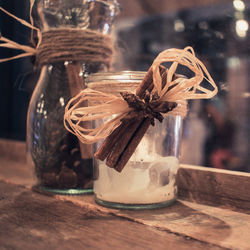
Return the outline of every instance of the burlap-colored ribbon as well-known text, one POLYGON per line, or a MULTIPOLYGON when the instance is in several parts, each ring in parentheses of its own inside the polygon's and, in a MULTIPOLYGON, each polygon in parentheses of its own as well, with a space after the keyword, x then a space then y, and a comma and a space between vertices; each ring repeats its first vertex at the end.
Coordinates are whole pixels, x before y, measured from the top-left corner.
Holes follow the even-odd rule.
MULTIPOLYGON (((153 94, 157 93, 159 97, 159 102, 173 102, 177 103, 177 106, 166 114, 162 114, 163 116, 170 115, 180 115, 184 117, 187 112, 187 108, 186 101, 190 99, 205 99, 212 98, 218 91, 217 87, 203 63, 196 57, 192 47, 187 47, 184 49, 169 49, 162 52, 155 59, 150 69, 153 73, 153 83, 154 87, 151 93, 153 94), (195 74, 189 78, 185 76, 180 75, 177 78, 173 77, 179 64, 187 68, 195 74), (168 62, 173 62, 167 72, 166 82, 163 84, 159 68, 161 64, 162 64, 168 62), (208 82, 207 86, 203 88, 202 83, 204 79, 208 82)), ((124 97, 87 88, 71 99, 65 108, 64 123, 67 130, 74 134, 85 144, 91 144, 107 137, 120 125, 122 120, 130 113, 134 111, 123 98, 124 97), (83 122, 88 121, 93 121, 106 118, 109 120, 98 127, 90 129, 87 129, 82 126, 83 122), (110 120, 109 118, 114 116, 114 118, 110 120), (86 108, 86 101, 88 105, 86 108)))
POLYGON ((33 25, 33 20, 31 16, 31 10, 34 4, 34 1, 31 1, 30 16, 31 23, 29 23, 26 21, 22 19, 17 17, 4 9, 1 6, 0 9, 2 11, 11 17, 32 30, 34 30, 37 32, 38 42, 35 48, 34 48, 30 46, 22 45, 11 40, 7 38, 0 35, 0 41, 3 43, 0 43, 0 47, 9 48, 9 49, 20 50, 24 52, 20 54, 19 55, 8 58, 6 58, 0 59, 0 63, 25 57, 30 56, 36 55, 36 52, 41 42, 42 38, 41 32, 38 28, 33 25))

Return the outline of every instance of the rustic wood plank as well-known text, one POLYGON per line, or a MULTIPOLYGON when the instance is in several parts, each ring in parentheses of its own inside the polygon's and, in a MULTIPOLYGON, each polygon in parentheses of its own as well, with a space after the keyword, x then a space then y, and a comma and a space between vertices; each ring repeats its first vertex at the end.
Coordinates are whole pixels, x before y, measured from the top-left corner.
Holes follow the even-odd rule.
MULTIPOLYGON (((217 169, 195 166, 185 165, 181 164, 177 177, 177 182, 179 189, 178 194, 181 199, 185 199, 191 201, 210 205, 214 205, 228 207, 232 209, 243 209, 245 213, 250 213, 250 189, 248 188, 250 185, 250 173, 245 173, 241 172, 217 169)), ((10 140, 0 139, 0 178, 7 180, 12 180, 12 182, 19 184, 24 184, 30 186, 34 184, 35 180, 33 174, 33 170, 29 165, 25 164, 26 159, 25 156, 25 151, 26 147, 25 142, 19 142, 10 140)))
POLYGON ((85 207, 78 206, 69 201, 62 201, 52 197, 37 194, 21 186, 5 183, 0 181, 0 249, 103 249, 187 249, 226 249, 217 245, 197 240, 170 232, 157 229, 137 222, 128 218, 116 216, 111 213, 105 213, 85 207))
POLYGON ((5 180, 5 181, 20 185, 24 185, 28 187, 30 187, 36 183, 36 179, 34 173, 34 169, 30 166, 29 165, 22 162, 17 161, 9 160, 6 158, 1 158, 0 156, 0 179, 5 180))
POLYGON ((70 201, 77 205, 94 211, 98 211, 108 214, 112 212, 113 214, 122 218, 126 218, 145 225, 153 227, 159 230, 169 232, 196 240, 202 242, 206 242, 214 246, 218 246, 233 249, 250 249, 249 237, 250 233, 250 215, 222 208, 210 206, 179 200, 173 205, 162 209, 140 211, 118 210, 110 209, 98 206, 94 201, 93 197, 80 196, 78 197, 59 196, 56 198, 66 201, 70 201))
POLYGON ((25 142, 12 140, 5 139, 1 139, 0 137, 0 156, 1 158, 5 158, 14 161, 16 161, 24 163, 26 162, 26 146, 25 142))
MULTIPOLYGON (((152 236, 139 242, 137 248, 139 249, 146 246, 152 247, 148 241, 153 241, 157 234, 162 233, 181 237, 173 239, 163 236, 171 242, 170 249, 174 246, 174 241, 180 242, 180 249, 184 246, 182 240, 189 239, 192 245, 198 243, 202 245, 194 245, 194 247, 213 248, 250 249, 249 238, 250 233, 249 192, 249 174, 209 168, 182 165, 178 174, 178 182, 180 198, 192 200, 205 204, 209 203, 214 206, 205 206, 180 200, 172 206, 163 209, 146 211, 123 211, 107 209, 96 205, 92 196, 81 196, 77 197, 61 196, 48 197, 34 193, 26 189, 34 184, 33 171, 30 166, 22 162, 12 161, 0 157, 0 179, 12 183, 21 184, 27 187, 12 186, 18 192, 12 192, 11 184, 7 184, 5 189, 0 184, 0 212, 4 211, 2 217, 0 213, 0 227, 6 223, 7 227, 17 235, 21 232, 23 238, 33 239, 26 244, 26 240, 18 250, 34 246, 32 242, 45 237, 42 233, 47 230, 40 231, 36 228, 40 222, 36 225, 36 219, 32 220, 35 224, 35 231, 30 231, 31 222, 27 228, 22 218, 32 219, 33 214, 43 214, 46 221, 46 228, 50 227, 55 228, 50 232, 49 245, 66 241, 62 236, 68 234, 73 237, 70 232, 62 233, 67 224, 77 224, 76 219, 72 221, 68 218, 72 209, 74 219, 77 213, 81 218, 86 218, 85 213, 95 217, 97 223, 90 233, 86 233, 87 228, 80 229, 81 233, 93 238, 95 227, 105 227, 104 232, 111 230, 105 246, 110 248, 110 241, 114 242, 111 234, 115 234, 114 246, 118 248, 118 242, 128 248, 137 237, 142 237, 132 230, 133 225, 144 238, 144 232, 152 236), (122 238, 122 234, 126 235, 126 228, 131 227, 128 240, 129 246, 125 244, 122 238), (111 228, 102 225, 104 218, 113 217, 108 224, 111 228), (56 221, 56 227, 50 224, 54 217, 63 219, 63 221, 56 221), (235 208, 243 213, 217 207, 215 205, 223 207, 235 208), (25 229, 15 228, 7 223, 20 225, 25 229), (117 224, 125 230, 121 231, 112 223, 117 224), (137 229, 140 224, 148 229, 137 229), (57 223, 63 223, 64 227, 60 225, 57 232, 57 223), (153 231, 156 235, 152 235, 146 231, 153 231), (34 203, 30 209, 28 203, 34 203), (127 227, 127 220, 132 224, 127 227), (2 207, 3 204, 10 204, 6 207, 2 207), (24 213, 31 211, 30 216, 24 213), (8 217, 16 213, 16 217, 8 217), (19 201, 16 207, 15 200, 19 201), (56 215, 59 208, 59 216, 56 215), (63 218, 64 213, 67 219, 63 218)), ((0 247, 3 239, 12 237, 11 233, 4 233, 5 237, 1 238, 2 227, 0 231, 0 247)), ((91 241, 88 246, 81 243, 86 248, 100 248, 91 241)), ((72 243, 78 249, 78 245, 70 240, 64 245, 69 247, 72 243)), ((3 249, 16 248, 9 243, 3 249)), ((158 239, 161 243, 157 248, 162 249, 161 244, 166 245, 162 239, 158 239)), ((41 244, 38 249, 43 249, 45 245, 41 244)), ((76 233, 77 243, 80 234, 76 233)), ((77 229, 69 227, 75 232, 77 229)), ((97 234, 101 237, 99 230, 97 234)))
POLYGON ((250 213, 250 173, 245 173, 241 172, 217 169, 208 168, 196 166, 182 165, 178 173, 177 183, 179 190, 179 196, 180 198, 203 203, 210 203, 208 204, 227 206, 238 208, 245 209, 245 212, 250 213))

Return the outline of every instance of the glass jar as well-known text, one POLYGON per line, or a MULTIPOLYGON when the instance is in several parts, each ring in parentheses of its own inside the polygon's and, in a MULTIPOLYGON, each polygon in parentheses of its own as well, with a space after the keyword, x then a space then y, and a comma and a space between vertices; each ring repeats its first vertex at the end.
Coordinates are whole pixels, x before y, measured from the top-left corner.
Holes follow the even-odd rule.
MULTIPOLYGON (((147 209, 164 207, 170 205, 176 200, 177 194, 176 177, 179 165, 179 149, 181 137, 182 120, 181 116, 175 116, 167 115, 161 124, 158 120, 155 120, 155 126, 150 126, 146 133, 128 162, 121 173, 105 165, 105 162, 95 159, 95 169, 94 192, 96 202, 101 205, 114 208, 135 209, 147 209)), ((107 87, 102 87, 101 91, 110 90, 114 94, 119 94, 120 91, 130 91, 134 93, 137 85, 141 82, 145 73, 143 72, 117 72, 119 73, 93 74, 87 79, 89 88, 96 85, 97 91, 99 85, 107 83, 107 87)), ((100 147, 97 143, 96 148, 100 147)))
MULTIPOLYGON (((47 65, 42 66, 40 77, 32 95, 28 111, 27 124, 27 137, 28 159, 29 164, 34 168, 38 182, 34 189, 38 191, 50 192, 60 194, 81 194, 93 192, 93 165, 92 148, 86 145, 79 143, 78 139, 67 131, 64 127, 63 120, 65 106, 71 97, 75 95, 85 87, 84 82, 84 77, 90 73, 106 70, 106 65, 102 63, 89 63, 82 61, 63 61, 47 65)), ((105 34, 109 33, 115 16, 117 15, 118 7, 115 0, 100 1, 94 0, 89 1, 83 0, 36 0, 34 10, 34 16, 39 18, 38 22, 41 31, 47 31, 53 28, 67 27, 81 29, 91 29, 99 32, 105 34)))

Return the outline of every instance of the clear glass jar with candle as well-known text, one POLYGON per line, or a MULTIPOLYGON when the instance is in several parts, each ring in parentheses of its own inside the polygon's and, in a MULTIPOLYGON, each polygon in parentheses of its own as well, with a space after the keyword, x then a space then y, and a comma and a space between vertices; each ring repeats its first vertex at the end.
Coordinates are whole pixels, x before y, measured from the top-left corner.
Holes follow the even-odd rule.
MULTIPOLYGON (((94 61, 74 59, 70 60, 64 60, 48 63, 44 63, 41 68, 41 73, 30 102, 27 121, 27 133, 28 163, 34 168, 37 179, 37 185, 33 187, 36 191, 40 191, 61 194, 84 194, 93 192, 93 167, 92 148, 87 145, 81 144, 76 137, 75 137, 66 130, 63 123, 63 119, 65 107, 69 99, 85 88, 84 77, 91 73, 107 70, 107 65, 101 61, 94 61)), ((119 10, 116 0, 52 0, 36 0, 33 11, 37 26, 39 27, 43 34, 47 32, 55 33, 64 29, 72 30, 72 33, 66 31, 65 37, 69 39, 73 32, 83 31, 87 29, 104 35, 110 32, 114 19, 119 10)), ((80 39, 76 39, 75 42, 80 46, 85 42, 80 39)), ((71 41, 71 45, 76 44, 71 41)), ((64 50, 59 53, 64 54, 64 50)), ((70 47, 70 51, 74 49, 70 47)))
MULTIPOLYGON (((164 119, 162 123, 155 119, 155 126, 150 126, 130 159, 122 171, 118 172, 112 168, 109 168, 104 161, 95 160, 94 189, 95 199, 98 204, 108 207, 130 209, 147 209, 164 207, 170 205, 176 200, 177 194, 176 177, 179 165, 179 149, 181 137, 182 120, 181 116, 175 116, 167 115, 164 119)), ((143 79, 145 72, 141 72, 125 71, 127 72, 107 73, 99 73, 90 75, 87 80, 89 88, 118 95, 120 91, 130 91, 134 93, 137 86, 143 79)), ((99 143, 95 146, 99 148, 99 143)))

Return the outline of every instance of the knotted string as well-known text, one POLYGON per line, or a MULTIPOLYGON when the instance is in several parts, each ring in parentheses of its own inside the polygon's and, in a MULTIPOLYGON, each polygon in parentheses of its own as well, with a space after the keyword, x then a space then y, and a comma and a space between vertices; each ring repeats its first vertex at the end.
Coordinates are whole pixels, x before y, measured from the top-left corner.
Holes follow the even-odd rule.
MULTIPOLYGON (((83 61, 89 63, 103 63, 109 67, 111 66, 111 63, 113 51, 113 44, 111 36, 102 34, 100 32, 87 29, 82 30, 82 29, 62 27, 41 32, 37 27, 33 26, 33 21, 30 9, 30 16, 31 24, 17 17, 0 7, 1 12, 2 11, 22 24, 28 27, 33 31, 34 29, 38 34, 38 41, 36 47, 34 48, 30 46, 22 45, 6 38, 7 37, 0 36, 0 47, 2 47, 24 51, 20 54, 9 58, 0 59, 0 63, 28 56, 36 56, 36 63, 41 66, 45 64, 49 64, 57 62, 70 61, 83 61)), ((35 1, 31 1, 31 10, 35 1)))
MULTIPOLYGON (((187 112, 187 106, 186 101, 189 99, 203 99, 212 98, 218 91, 217 87, 203 63, 197 58, 196 59, 194 51, 191 47, 187 47, 184 49, 168 49, 159 54, 154 61, 151 67, 153 75, 153 87, 152 94, 156 93, 159 97, 158 101, 163 103, 166 102, 171 102, 176 103, 176 106, 166 114, 160 112, 163 117, 167 115, 181 115, 183 118, 187 112), (179 64, 186 67, 194 73, 194 76, 190 78, 180 75, 177 78, 173 77, 179 64), (167 75, 166 82, 162 83, 162 78, 160 72, 160 65, 166 62, 173 62, 169 69, 167 69, 167 75), (210 85, 206 88, 200 85, 205 78, 210 85)), ((113 130, 119 126, 124 118, 128 116, 129 113, 136 112, 123 97, 91 89, 91 84, 89 87, 81 92, 70 100, 65 109, 64 124, 67 130, 74 134, 85 144, 91 144, 105 138, 111 134, 113 130), (87 121, 94 121, 100 119, 110 118, 115 115, 115 118, 114 118, 93 129, 87 129, 81 126, 82 122, 87 121), (88 104, 88 107, 83 107, 87 100, 88 104)))
POLYGON ((70 61, 82 61, 90 63, 104 63, 109 67, 111 66, 111 62, 113 50, 112 40, 109 35, 104 35, 100 32, 87 29, 82 30, 73 28, 58 28, 52 29, 42 33, 42 41, 40 45, 37 50, 36 58, 39 65, 49 64, 57 62, 70 61))

